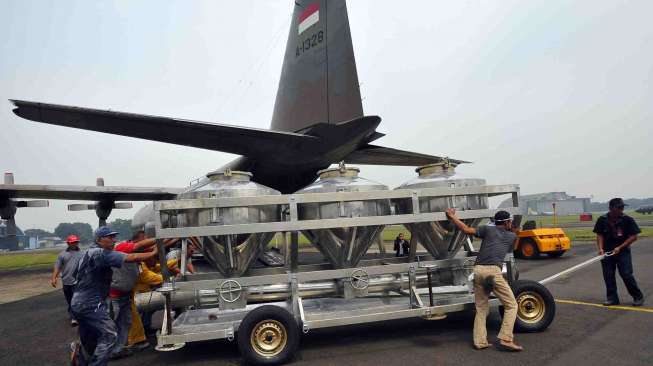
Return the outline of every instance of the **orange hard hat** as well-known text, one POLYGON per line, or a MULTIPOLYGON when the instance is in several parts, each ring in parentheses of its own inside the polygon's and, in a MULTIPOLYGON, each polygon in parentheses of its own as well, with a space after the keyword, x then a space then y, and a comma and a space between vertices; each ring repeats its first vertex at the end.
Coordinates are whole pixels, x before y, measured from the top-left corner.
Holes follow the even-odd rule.
POLYGON ((75 243, 80 241, 78 237, 79 236, 73 235, 69 235, 66 240, 67 243, 70 244, 75 243))

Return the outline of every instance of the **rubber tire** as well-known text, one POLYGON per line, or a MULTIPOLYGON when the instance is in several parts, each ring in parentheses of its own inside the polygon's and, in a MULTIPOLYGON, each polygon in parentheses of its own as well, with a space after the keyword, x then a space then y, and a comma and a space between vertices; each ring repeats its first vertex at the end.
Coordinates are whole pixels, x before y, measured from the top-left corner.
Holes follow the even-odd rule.
POLYGON ((237 344, 241 354, 247 364, 258 365, 275 365, 287 362, 293 358, 298 347, 301 333, 298 324, 290 313, 286 310, 278 306, 270 305, 264 305, 253 310, 247 314, 240 324, 237 333, 237 344), (252 347, 250 341, 251 332, 258 323, 265 320, 275 320, 280 322, 286 329, 288 339, 284 351, 273 357, 265 357, 257 353, 252 347))
POLYGON ((529 280, 519 280, 512 283, 512 289, 516 300, 518 299, 521 293, 528 291, 529 292, 534 292, 541 296, 544 302, 545 308, 545 313, 541 320, 536 323, 526 323, 519 318, 518 316, 515 323, 514 331, 525 333, 540 332, 548 328, 554 319, 556 311, 556 305, 553 296, 545 286, 535 281, 529 280))
POLYGON ((532 239, 528 238, 523 238, 525 239, 520 240, 519 249, 518 249, 520 256, 520 258, 529 259, 534 259, 538 258, 540 254, 537 245, 532 239), (525 255, 523 251, 523 249, 524 245, 532 245, 533 249, 533 254, 530 256, 525 255))
POLYGON ((558 258, 562 256, 566 251, 562 250, 560 251, 549 252, 545 253, 551 258, 558 258))

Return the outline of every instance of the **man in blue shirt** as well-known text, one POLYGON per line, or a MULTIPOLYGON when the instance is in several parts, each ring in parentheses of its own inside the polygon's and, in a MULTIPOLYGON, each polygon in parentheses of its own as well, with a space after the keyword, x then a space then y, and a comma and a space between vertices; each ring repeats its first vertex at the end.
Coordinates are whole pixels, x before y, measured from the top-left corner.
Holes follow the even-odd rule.
POLYGON ((80 356, 80 365, 94 366, 107 364, 110 353, 115 344, 117 336, 115 324, 109 316, 106 301, 109 292, 112 276, 112 267, 120 268, 124 262, 139 262, 151 258, 157 254, 156 248, 153 252, 127 254, 113 251, 117 233, 107 226, 97 228, 95 235, 95 241, 84 254, 80 260, 77 268, 75 290, 71 303, 71 309, 75 318, 79 324, 80 341, 89 356, 88 360, 80 356))

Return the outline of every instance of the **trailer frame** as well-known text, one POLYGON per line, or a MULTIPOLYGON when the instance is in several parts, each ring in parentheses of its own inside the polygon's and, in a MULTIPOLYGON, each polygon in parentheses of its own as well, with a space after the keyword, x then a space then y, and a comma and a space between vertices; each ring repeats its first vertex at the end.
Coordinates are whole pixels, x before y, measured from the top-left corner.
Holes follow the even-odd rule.
MULTIPOLYGON (((189 342, 214 339, 234 339, 241 323, 250 312, 262 306, 271 305, 284 309, 292 315, 302 332, 307 333, 312 329, 417 317, 428 319, 439 319, 448 313, 472 308, 474 303, 473 284, 473 267, 475 259, 471 243, 453 258, 437 260, 428 255, 411 256, 406 263, 374 262, 370 265, 360 264, 356 268, 324 269, 298 265, 298 233, 303 230, 376 225, 388 225, 447 220, 445 212, 419 212, 419 199, 427 197, 448 197, 452 203, 455 196, 478 195, 496 196, 510 194, 513 207, 501 208, 516 216, 520 214, 518 185, 487 185, 472 187, 448 187, 385 191, 318 193, 269 196, 172 200, 155 202, 155 236, 159 247, 161 264, 164 269, 163 239, 169 238, 217 235, 246 234, 268 232, 291 232, 291 240, 286 244, 290 261, 284 268, 277 268, 254 275, 226 278, 218 272, 198 275, 185 274, 180 282, 166 274, 164 284, 158 291, 165 299, 163 328, 157 333, 157 349, 164 351, 177 349, 189 342), (282 221, 219 226, 175 227, 175 216, 187 210, 263 205, 280 205, 288 208, 289 215, 282 221), (377 200, 380 199, 399 200, 412 200, 412 213, 362 217, 345 217, 317 220, 299 220, 298 205, 315 203, 377 200), (195 293, 195 302, 180 314, 174 314, 174 294, 195 293), (265 294, 256 291, 277 288, 284 300, 265 300, 265 294), (317 290, 329 293, 333 295, 313 296, 317 290), (256 301, 256 295, 264 301, 256 301)), ((462 219, 491 218, 498 209, 462 210, 456 214, 462 219)), ((508 253, 502 271, 509 282, 514 281, 515 265, 513 255, 508 253)), ((184 239, 181 258, 186 258, 187 245, 184 239)), ((492 307, 498 305, 498 299, 490 299, 492 307)), ((410 247, 417 244, 413 234, 410 247)))

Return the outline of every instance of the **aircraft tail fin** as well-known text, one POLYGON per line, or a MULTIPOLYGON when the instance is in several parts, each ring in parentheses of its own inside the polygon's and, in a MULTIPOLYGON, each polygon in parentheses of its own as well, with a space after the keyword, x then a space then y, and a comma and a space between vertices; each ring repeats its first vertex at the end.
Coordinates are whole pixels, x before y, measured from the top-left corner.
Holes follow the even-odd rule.
POLYGON ((296 131, 318 123, 335 124, 339 122, 352 120, 362 117, 363 113, 356 67, 345 0, 296 0, 273 114, 271 129, 281 131, 296 131))

